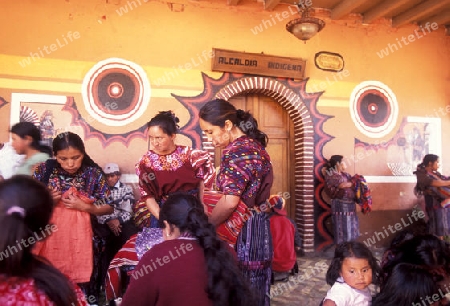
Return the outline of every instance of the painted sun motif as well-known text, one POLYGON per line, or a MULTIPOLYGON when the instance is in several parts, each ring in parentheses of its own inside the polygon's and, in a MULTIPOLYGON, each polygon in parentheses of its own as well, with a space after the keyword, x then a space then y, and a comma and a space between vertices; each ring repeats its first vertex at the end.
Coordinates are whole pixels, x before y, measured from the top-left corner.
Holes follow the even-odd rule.
POLYGON ((395 94, 383 83, 376 81, 365 81, 356 86, 351 95, 350 100, 350 109, 352 120, 354 121, 355 125, 363 134, 372 138, 382 138, 391 132, 396 125, 398 114, 398 104, 395 94))
POLYGON ((145 72, 139 65, 123 59, 117 58, 110 58, 99 62, 91 68, 84 78, 82 86, 82 94, 85 107, 91 117, 96 120, 104 124, 112 126, 124 126, 134 121, 145 113, 149 103, 151 95, 151 90, 149 81, 145 72))

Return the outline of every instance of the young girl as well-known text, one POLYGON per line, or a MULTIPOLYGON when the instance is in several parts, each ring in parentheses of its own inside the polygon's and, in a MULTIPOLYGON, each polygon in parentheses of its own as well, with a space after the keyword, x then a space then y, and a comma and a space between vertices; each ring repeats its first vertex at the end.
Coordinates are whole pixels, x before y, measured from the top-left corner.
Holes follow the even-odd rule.
POLYGON ((48 305, 63 306, 88 305, 81 290, 44 258, 34 255, 32 251, 37 241, 48 239, 54 233, 60 229, 54 224, 49 224, 53 209, 53 200, 51 195, 44 185, 26 175, 17 175, 0 183, 0 222, 2 226, 0 233, 0 249, 5 256, 0 261, 0 305, 48 305))
POLYGON ((371 305, 372 297, 369 287, 372 283, 377 284, 380 270, 377 260, 370 251, 364 244, 353 241, 340 243, 336 248, 334 257, 326 274, 326 282, 332 286, 324 299, 323 306, 367 306, 371 305))

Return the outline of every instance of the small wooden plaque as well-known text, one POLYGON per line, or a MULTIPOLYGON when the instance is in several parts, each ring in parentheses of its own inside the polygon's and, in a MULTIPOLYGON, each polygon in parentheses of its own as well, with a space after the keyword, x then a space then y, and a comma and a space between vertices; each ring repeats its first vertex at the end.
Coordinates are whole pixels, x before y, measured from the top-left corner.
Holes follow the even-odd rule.
POLYGON ((282 57, 260 54, 240 52, 213 48, 214 55, 212 59, 212 71, 230 72, 260 75, 276 77, 282 77, 298 79, 304 79, 305 61, 300 58, 282 57))

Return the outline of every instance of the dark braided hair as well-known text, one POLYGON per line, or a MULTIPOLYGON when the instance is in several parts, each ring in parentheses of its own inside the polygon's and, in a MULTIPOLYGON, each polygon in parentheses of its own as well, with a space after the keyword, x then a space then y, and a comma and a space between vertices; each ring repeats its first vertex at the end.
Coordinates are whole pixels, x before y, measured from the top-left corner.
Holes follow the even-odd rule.
POLYGON ((218 126, 224 128, 226 120, 229 120, 233 125, 238 127, 244 133, 249 137, 259 142, 264 147, 266 147, 268 143, 268 136, 258 129, 258 125, 257 121, 250 112, 239 109, 238 110, 229 102, 222 99, 216 99, 206 103, 200 110, 199 117, 203 120, 215 126, 218 126))
POLYGON ((424 167, 428 167, 430 163, 432 163, 436 162, 439 158, 437 155, 433 154, 426 154, 423 159, 421 163, 417 165, 417 168, 424 167))
POLYGON ((234 306, 255 305, 254 299, 247 283, 240 272, 228 246, 216 236, 215 227, 209 223, 203 207, 197 197, 182 193, 175 193, 170 195, 162 207, 160 212, 159 225, 164 228, 164 221, 179 228, 181 233, 189 233, 198 239, 198 243, 203 249, 207 267, 208 279, 208 285, 206 290, 211 301, 212 300, 215 306, 225 306, 232 305, 234 306))
POLYGON ((160 112, 155 116, 147 123, 147 127, 149 128, 153 126, 157 126, 161 128, 164 133, 170 136, 176 134, 179 128, 179 120, 173 112, 169 110, 170 111, 162 111, 160 112))

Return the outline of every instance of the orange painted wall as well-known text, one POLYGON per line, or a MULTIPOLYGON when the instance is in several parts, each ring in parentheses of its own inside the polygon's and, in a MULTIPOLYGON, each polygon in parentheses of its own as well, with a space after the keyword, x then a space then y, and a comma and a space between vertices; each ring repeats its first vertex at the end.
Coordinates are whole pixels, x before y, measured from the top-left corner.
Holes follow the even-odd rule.
MULTIPOLYGON (((354 153, 354 138, 370 143, 388 140, 393 136, 404 116, 440 117, 442 121, 442 151, 443 173, 450 173, 448 133, 450 129, 450 115, 446 112, 439 113, 439 109, 450 105, 450 37, 444 35, 442 27, 381 58, 377 53, 393 44, 399 45, 402 38, 414 33, 415 27, 410 26, 395 30, 386 25, 370 26, 356 25, 353 20, 345 24, 325 19, 327 24, 324 30, 305 44, 286 31, 285 24, 298 16, 293 9, 281 4, 272 12, 264 12, 262 3, 246 0, 236 7, 227 7, 225 1, 178 1, 173 10, 179 10, 184 3, 184 12, 171 12, 168 2, 136 0, 70 0, 62 1, 42 0, 38 2, 31 0, 16 1, 0 1, 3 29, 0 33, 0 96, 9 102, 13 92, 54 94, 74 97, 81 113, 87 114, 82 107, 81 86, 84 76, 96 62, 111 57, 119 57, 136 63, 145 70, 152 86, 150 105, 143 117, 126 127, 106 127, 97 122, 92 122, 93 127, 109 133, 128 131, 140 126, 160 110, 173 109, 180 116, 182 123, 187 121, 188 111, 170 95, 195 96, 203 91, 201 71, 217 79, 221 73, 211 71, 211 60, 201 54, 216 48, 301 58, 307 61, 305 77, 309 77, 307 91, 325 91, 319 100, 318 107, 321 113, 335 116, 324 124, 324 130, 335 138, 323 147, 325 157, 338 153, 348 156, 354 153), (395 93, 399 106, 398 126, 383 139, 371 139, 359 132, 350 117, 349 100, 353 87, 365 80, 376 80, 384 83, 395 93), (314 64, 314 54, 320 51, 338 52, 345 60, 345 77, 317 69, 314 64), (30 59, 31 53, 41 53, 41 59, 30 59), (48 55, 44 49, 51 50, 51 44, 57 45, 48 55), (181 70, 186 64, 191 64, 192 68, 181 70), (70 42, 69 31, 75 37, 70 42)), ((98 140, 87 140, 88 152, 101 164, 112 159, 117 160, 126 173, 133 173, 133 165, 147 148, 146 140, 136 140, 128 147, 116 143, 103 151, 98 140)), ((409 193, 411 185, 396 188, 395 196, 388 196, 382 192, 375 192, 374 202, 385 203, 389 200, 389 205, 381 204, 374 209, 401 209, 413 205, 412 197, 397 196, 399 189, 409 193)), ((0 109, 0 141, 8 140, 10 109, 8 104, 0 109)), ((354 165, 348 169, 351 174, 362 170, 354 165)), ((190 144, 190 140, 180 136, 179 143, 190 144)), ((384 184, 373 186, 374 191, 381 191, 384 184)), ((369 161, 376 166, 377 160, 369 161)))

